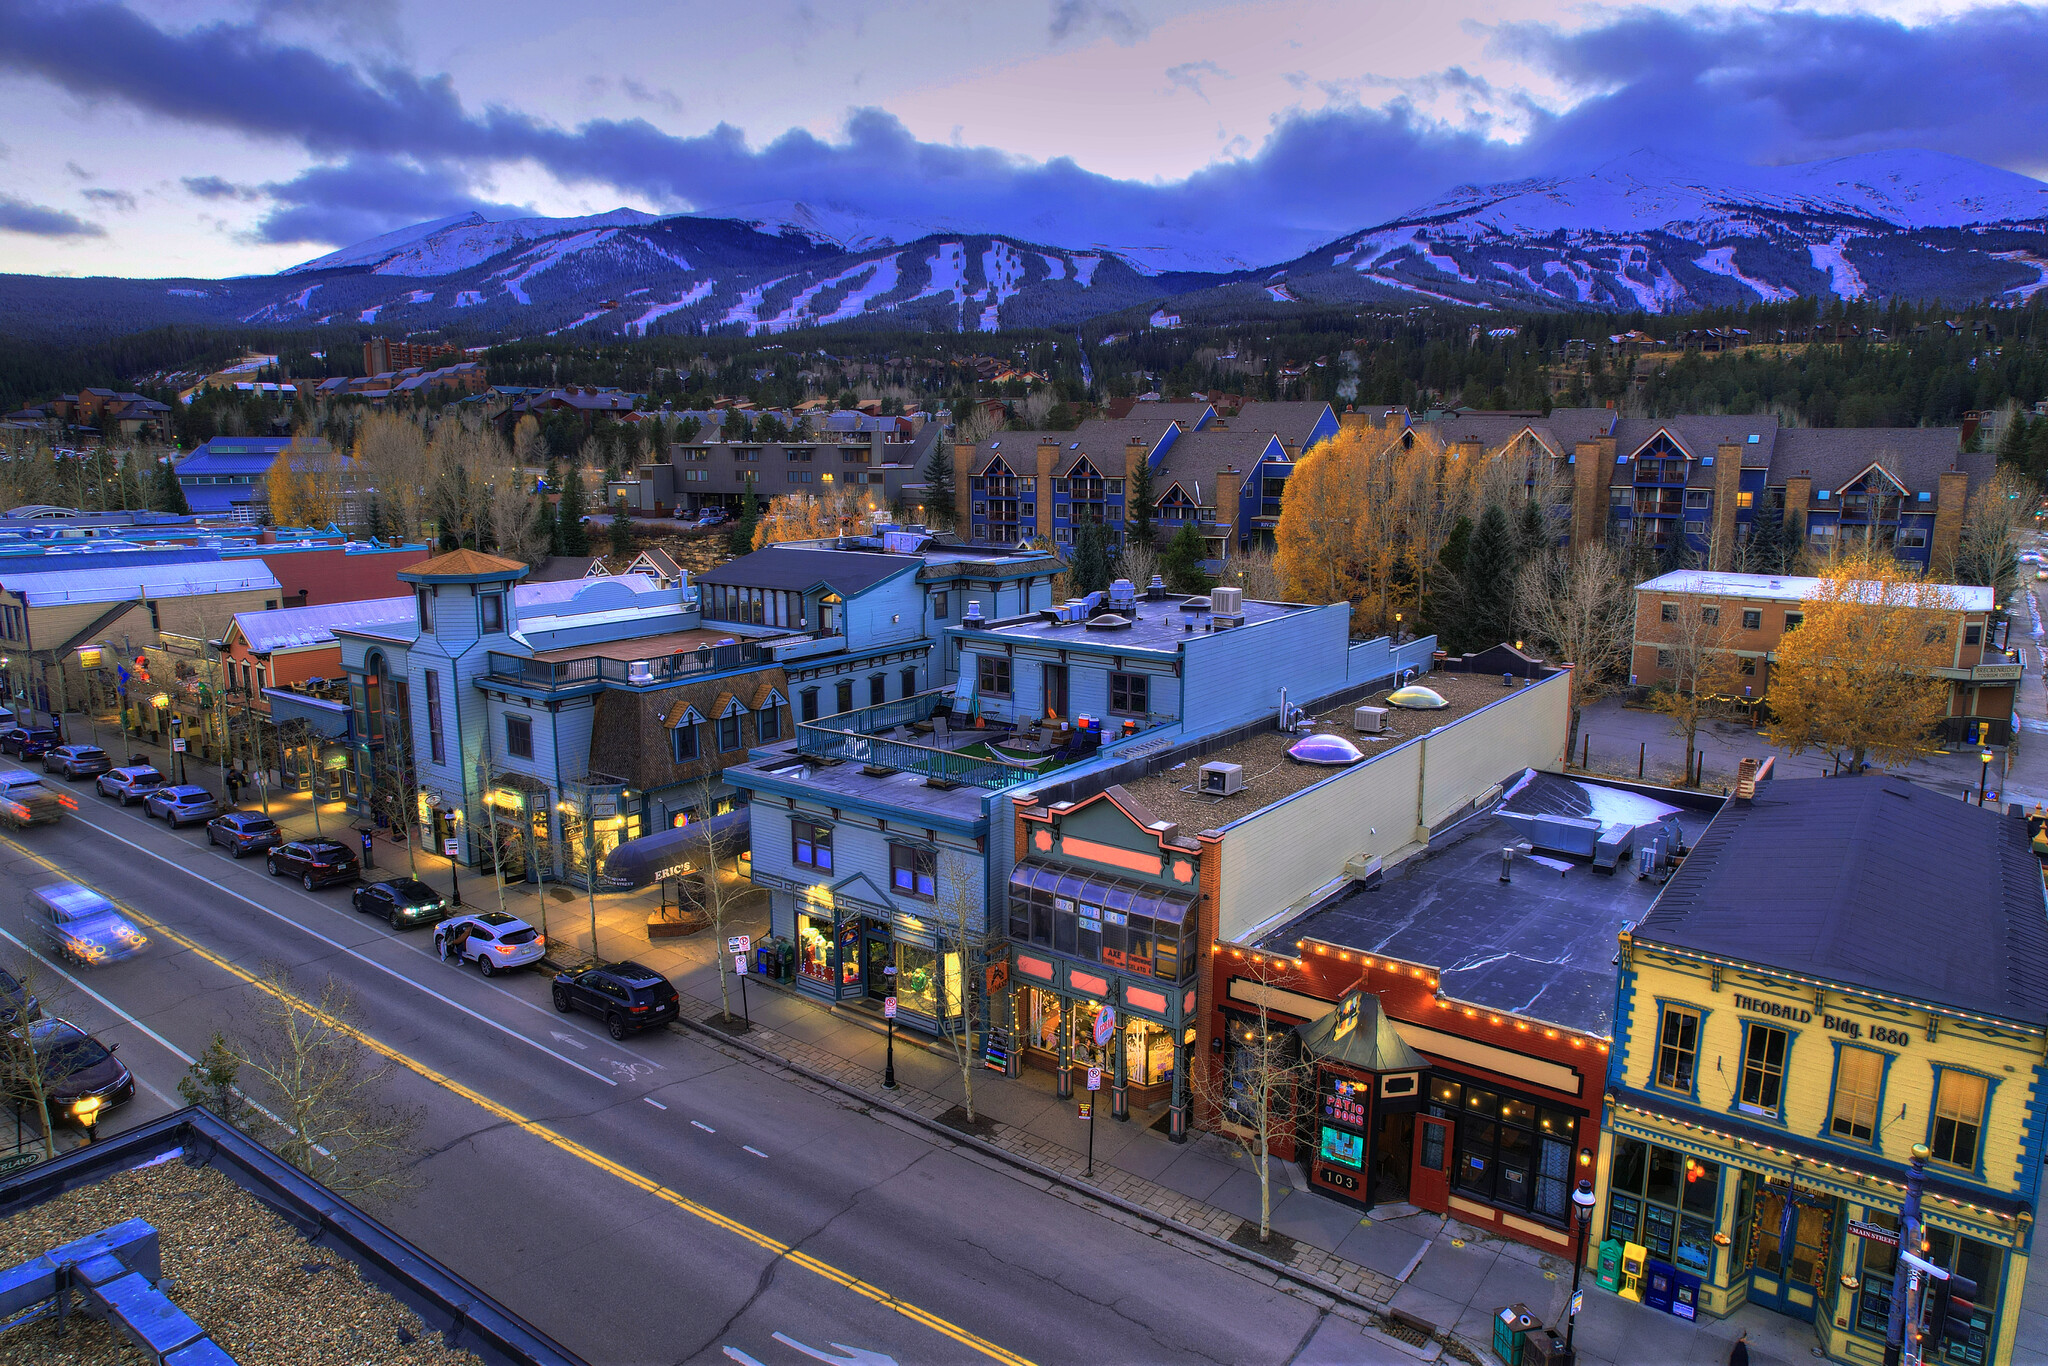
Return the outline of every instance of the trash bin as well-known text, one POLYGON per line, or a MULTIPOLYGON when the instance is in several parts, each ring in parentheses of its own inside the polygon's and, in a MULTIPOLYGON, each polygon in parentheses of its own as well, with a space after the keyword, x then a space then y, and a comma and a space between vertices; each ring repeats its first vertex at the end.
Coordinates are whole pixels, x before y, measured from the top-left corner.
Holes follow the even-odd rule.
POLYGON ((793 939, 779 938, 777 942, 781 954, 778 981, 789 982, 793 980, 797 955, 796 945, 793 939))
POLYGON ((1675 1287, 1670 1311, 1673 1315, 1689 1321, 1696 1321, 1699 1292, 1702 1285, 1702 1277, 1678 1269, 1675 1273, 1675 1287))
POLYGON ((1668 1313, 1672 1311, 1674 1293, 1676 1289, 1676 1269, 1671 1263, 1653 1258, 1646 1262, 1642 1285, 1643 1303, 1648 1307, 1668 1313))
POLYGON ((1538 1328, 1523 1334, 1520 1360, 1517 1366, 1573 1366, 1574 1354, 1567 1349, 1564 1338, 1550 1329, 1538 1328))
POLYGON ((1523 1335, 1537 1327, 1537 1321, 1526 1305, 1517 1303, 1503 1309, 1496 1314, 1492 1348, 1496 1358, 1505 1366, 1520 1366, 1523 1335))

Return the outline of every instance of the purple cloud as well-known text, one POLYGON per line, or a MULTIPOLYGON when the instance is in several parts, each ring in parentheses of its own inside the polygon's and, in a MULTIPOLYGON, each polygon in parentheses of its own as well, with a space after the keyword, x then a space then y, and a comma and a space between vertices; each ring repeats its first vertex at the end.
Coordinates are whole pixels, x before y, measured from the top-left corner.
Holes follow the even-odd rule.
POLYGON ((133 211, 137 204, 136 197, 131 192, 115 189, 94 187, 83 189, 80 193, 84 198, 104 207, 125 211, 133 211))
POLYGON ((199 198, 212 200, 231 199, 252 200, 260 197, 260 192, 250 187, 238 185, 221 177, 209 175, 200 177, 185 177, 181 182, 187 192, 199 198))
POLYGON ((35 204, 0 191, 0 231, 49 238, 105 236, 104 228, 64 211, 35 204))
POLYGON ((346 243, 358 241, 425 220, 448 217, 475 211, 495 219, 532 213, 531 208, 488 202, 467 192, 468 176, 456 168, 386 157, 364 156, 310 168, 290 181, 268 183, 261 188, 275 205, 258 223, 252 236, 263 243, 346 243))

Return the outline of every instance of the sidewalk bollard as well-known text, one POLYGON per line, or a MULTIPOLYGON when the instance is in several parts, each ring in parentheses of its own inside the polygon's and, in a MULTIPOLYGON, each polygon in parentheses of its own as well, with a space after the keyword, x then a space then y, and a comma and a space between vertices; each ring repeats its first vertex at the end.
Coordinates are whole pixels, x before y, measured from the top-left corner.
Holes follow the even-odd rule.
POLYGON ((1639 742, 1639 755, 1638 776, 1639 780, 1644 777, 1644 773, 1646 757, 1646 741, 1644 742, 1639 742))

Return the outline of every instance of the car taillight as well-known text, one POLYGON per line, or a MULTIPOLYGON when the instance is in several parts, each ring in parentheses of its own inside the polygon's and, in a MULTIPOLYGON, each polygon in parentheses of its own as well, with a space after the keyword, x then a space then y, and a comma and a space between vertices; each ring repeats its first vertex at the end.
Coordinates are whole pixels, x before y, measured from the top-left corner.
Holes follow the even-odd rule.
POLYGON ((70 810, 78 810, 78 805, 76 799, 70 797, 66 794, 57 794, 57 799, 62 806, 70 810))
POLYGON ((635 1013, 641 1013, 651 1008, 649 1006, 643 1004, 630 1006, 630 1010, 635 1013))

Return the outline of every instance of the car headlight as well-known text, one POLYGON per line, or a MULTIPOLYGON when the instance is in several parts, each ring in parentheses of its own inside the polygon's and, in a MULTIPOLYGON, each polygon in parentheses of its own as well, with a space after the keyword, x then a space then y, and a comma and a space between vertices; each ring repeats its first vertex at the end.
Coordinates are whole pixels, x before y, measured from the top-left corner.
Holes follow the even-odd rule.
POLYGON ((72 1106, 73 1113, 79 1118, 89 1122, 103 1105, 103 1098, 96 1096, 84 1096, 75 1101, 72 1106))

